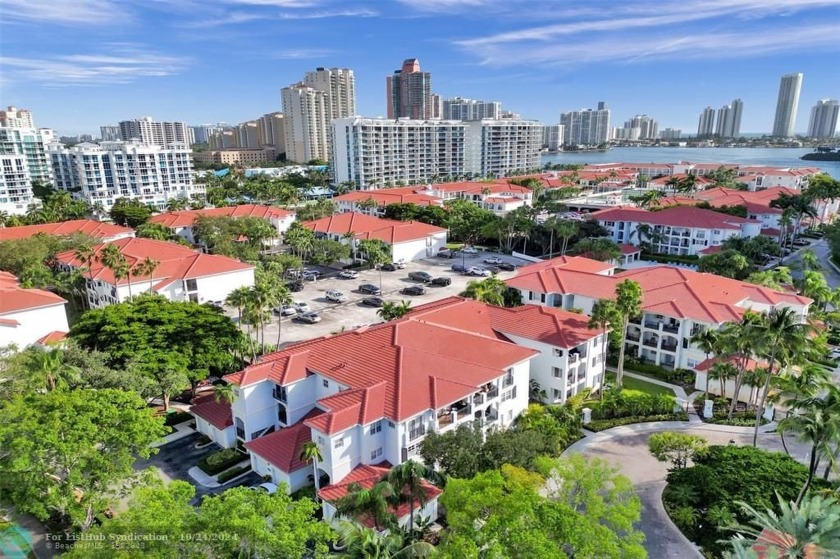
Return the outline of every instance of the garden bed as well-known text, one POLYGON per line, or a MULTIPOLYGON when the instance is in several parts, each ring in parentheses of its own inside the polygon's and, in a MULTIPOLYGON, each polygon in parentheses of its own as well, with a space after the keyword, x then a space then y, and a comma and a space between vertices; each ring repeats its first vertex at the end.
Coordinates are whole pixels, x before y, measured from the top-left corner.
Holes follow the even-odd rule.
POLYGON ((218 483, 223 484, 234 479, 235 478, 251 471, 251 465, 245 465, 247 466, 235 467, 231 468, 219 474, 217 478, 218 483))
POLYGON ((223 450, 210 454, 199 460, 197 466, 205 473, 209 475, 216 475, 244 460, 247 456, 234 449, 223 449, 223 450))
POLYGON ((189 413, 181 411, 171 411, 165 415, 165 426, 174 426, 187 421, 193 419, 193 416, 189 413))
POLYGON ((599 432, 614 427, 633 424, 650 422, 669 421, 688 421, 688 414, 684 412, 677 412, 677 413, 640 416, 630 416, 607 419, 594 419, 589 424, 583 425, 584 429, 595 432, 599 432))

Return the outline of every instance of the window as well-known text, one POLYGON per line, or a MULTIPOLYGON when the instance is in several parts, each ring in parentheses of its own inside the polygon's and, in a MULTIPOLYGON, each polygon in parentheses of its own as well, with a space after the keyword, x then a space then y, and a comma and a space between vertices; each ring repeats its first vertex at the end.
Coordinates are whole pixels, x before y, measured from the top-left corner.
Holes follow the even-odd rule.
POLYGON ((556 347, 553 351, 554 355, 558 357, 562 357, 564 354, 563 350, 561 349, 556 349, 556 347))
POLYGON ((342 448, 344 445, 344 441, 343 436, 342 438, 336 439, 334 444, 334 448, 342 448))
POLYGON ((545 303, 546 301, 546 294, 542 293, 541 295, 540 293, 540 301, 541 303, 545 303))
POLYGON ((383 421, 379 420, 371 424, 370 429, 370 435, 373 435, 377 433, 381 432, 382 424, 382 422, 383 421))
POLYGON ((328 388, 329 386, 329 381, 325 379, 322 381, 323 387, 328 388))
POLYGON ((382 449, 381 447, 371 452, 371 460, 374 460, 382 456, 382 449))
POLYGON ((503 380, 502 388, 503 387, 504 388, 512 385, 514 381, 512 371, 512 369, 508 369, 508 371, 503 380))
POLYGON ((197 280, 193 279, 187 279, 186 282, 186 291, 197 291, 197 280))
POLYGON ((512 399, 516 397, 516 387, 515 387, 510 390, 506 391, 502 393, 502 402, 512 399))
POLYGON ((555 401, 561 399, 561 391, 557 389, 554 389, 553 392, 553 398, 555 401))
POLYGON ((391 421, 388 421, 388 424, 390 428, 395 428, 395 423, 391 421))
POLYGON ((553 375, 556 378, 561 378, 562 376, 562 369, 558 367, 552 367, 553 375))
POLYGON ((688 358, 686 363, 688 368, 692 368, 696 367, 699 363, 699 361, 695 359, 689 358, 688 358))
POLYGON ((317 439, 318 445, 323 445, 324 443, 324 438, 320 436, 318 436, 317 439))

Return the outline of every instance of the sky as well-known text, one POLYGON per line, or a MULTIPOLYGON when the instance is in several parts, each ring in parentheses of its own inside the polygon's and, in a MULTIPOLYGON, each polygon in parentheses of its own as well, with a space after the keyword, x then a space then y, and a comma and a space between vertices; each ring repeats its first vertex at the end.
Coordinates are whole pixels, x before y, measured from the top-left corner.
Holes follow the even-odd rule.
POLYGON ((840 98, 839 64, 840 0, 119 0, 0 0, 0 104, 32 109, 36 126, 53 128, 62 135, 98 134, 99 126, 145 116, 194 124, 224 122, 235 124, 281 109, 280 88, 302 80, 304 73, 317 67, 347 67, 355 71, 358 113, 365 116, 385 115, 385 78, 409 58, 419 58, 423 70, 432 73, 432 90, 442 96, 501 101, 503 108, 546 123, 557 123, 561 112, 596 106, 601 99, 611 106, 613 127, 636 114, 650 114, 665 126, 696 134, 698 115, 706 105, 719 108, 737 97, 744 101, 742 133, 768 132, 772 127, 780 76, 798 71, 804 74, 796 131, 806 131, 810 109, 819 98, 840 98))

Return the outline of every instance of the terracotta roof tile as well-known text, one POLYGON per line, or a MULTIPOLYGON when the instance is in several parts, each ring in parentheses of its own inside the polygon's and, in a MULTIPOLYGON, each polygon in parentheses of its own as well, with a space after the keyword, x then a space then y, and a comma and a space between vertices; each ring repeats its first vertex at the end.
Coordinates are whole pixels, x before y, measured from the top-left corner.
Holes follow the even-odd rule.
POLYGON ((311 441, 311 432, 305 422, 316 418, 324 414, 321 410, 313 409, 299 422, 291 426, 260 437, 243 444, 247 449, 263 458, 284 472, 291 473, 310 465, 300 459, 303 448, 306 443, 311 441))
POLYGON ((338 235, 353 233, 356 239, 378 239, 392 244, 426 238, 435 234, 445 232, 446 229, 415 221, 399 221, 383 219, 355 212, 347 212, 326 217, 318 220, 302 222, 302 225, 318 233, 328 233, 338 235))
POLYGON ((61 236, 67 236, 78 233, 84 234, 99 239, 109 240, 119 237, 135 235, 133 229, 94 220, 74 220, 57 223, 32 225, 0 228, 0 241, 15 239, 27 238, 40 233, 48 235, 61 236))
POLYGON ((37 343, 41 345, 46 345, 61 342, 67 338, 67 332, 59 331, 53 331, 42 337, 38 339, 37 343))
POLYGON ((284 209, 263 205, 246 204, 242 205, 196 210, 186 210, 163 213, 150 218, 149 222, 158 223, 170 228, 181 227, 190 227, 199 216, 216 217, 256 217, 266 219, 282 219, 293 216, 295 214, 284 209))
POLYGON ((25 289, 20 287, 17 278, 8 272, 0 272, 0 315, 8 314, 21 311, 66 304, 68 302, 61 297, 51 292, 40 289, 25 289))
POLYGON ((653 212, 637 208, 614 208, 597 211, 590 214, 592 218, 601 221, 623 221, 644 223, 655 225, 710 229, 740 229, 741 224, 750 223, 757 223, 756 221, 725 214, 711 210, 687 206, 676 206, 653 212))
POLYGON ((205 420, 217 429, 222 430, 233 425, 233 420, 231 406, 230 402, 222 401, 216 401, 215 398, 207 398, 202 402, 191 406, 189 410, 191 413, 205 420))

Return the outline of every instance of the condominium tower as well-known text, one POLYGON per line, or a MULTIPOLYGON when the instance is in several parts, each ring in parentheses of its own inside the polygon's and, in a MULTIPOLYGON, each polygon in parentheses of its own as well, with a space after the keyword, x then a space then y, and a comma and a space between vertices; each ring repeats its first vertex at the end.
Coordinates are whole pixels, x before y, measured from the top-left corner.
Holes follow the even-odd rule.
POLYGON ((422 119, 435 118, 435 103, 433 103, 431 88, 431 73, 421 71, 419 60, 415 59, 406 59, 403 63, 402 68, 386 78, 387 102, 387 117, 393 119, 399 118, 422 119))
POLYGON ((714 134, 715 118, 716 111, 711 107, 707 106, 700 115, 697 134, 698 137, 710 137, 714 134))
POLYGON ((282 102, 284 117, 285 151, 287 160, 299 163, 305 163, 314 159, 328 160, 330 156, 330 142, 329 138, 330 106, 327 93, 309 86, 302 82, 282 89, 282 102))
POLYGON ((599 145, 607 142, 611 133, 610 122, 610 110, 605 102, 599 102, 597 109, 582 109, 561 114, 560 123, 564 126, 565 132, 564 144, 569 145, 599 145))
POLYGON ((782 76, 780 84, 772 135, 778 137, 793 137, 795 125, 803 76, 803 73, 795 73, 782 76))
POLYGON ((353 71, 345 68, 319 68, 306 73, 303 84, 327 94, 328 113, 329 119, 349 117, 356 114, 355 80, 353 71))
POLYGON ((808 132, 808 136, 814 138, 826 139, 833 138, 836 134, 838 119, 838 113, 840 113, 840 101, 833 99, 821 99, 811 109, 808 132))
POLYGON ((496 101, 481 101, 457 97, 443 101, 443 113, 442 117, 446 120, 450 120, 473 121, 485 119, 497 119, 501 118, 501 103, 496 101))
POLYGON ((722 138, 736 138, 740 137, 740 130, 743 107, 743 102, 739 99, 735 99, 729 104, 722 107, 718 112, 716 128, 715 134, 722 138))
POLYGON ((127 141, 135 139, 144 144, 157 146, 165 148, 185 144, 189 146, 193 142, 190 127, 184 122, 156 122, 150 117, 145 117, 138 119, 119 122, 120 140, 127 141))
POLYGON ((19 109, 14 106, 10 106, 5 110, 0 110, 0 127, 29 128, 35 128, 34 121, 32 114, 28 109, 19 109))
POLYGON ((35 180, 50 184, 53 178, 52 168, 46 153, 46 147, 53 139, 52 131, 45 129, 40 130, 29 127, 10 127, 2 126, 0 130, 0 210, 12 214, 23 214, 34 200, 31 184, 35 180))

